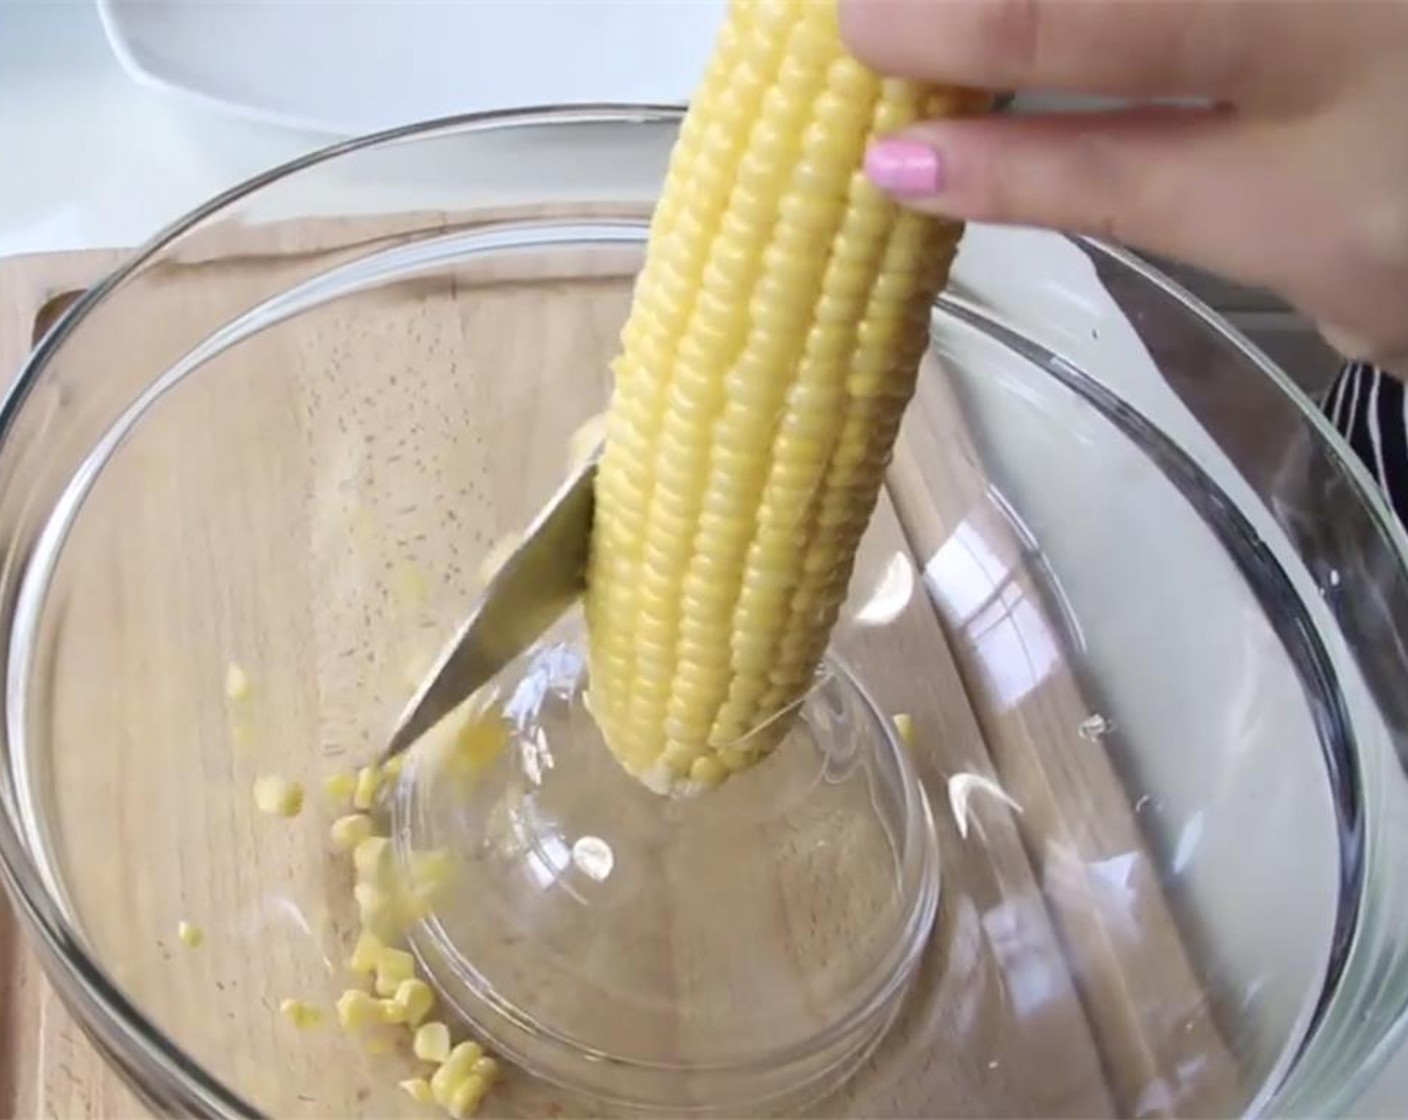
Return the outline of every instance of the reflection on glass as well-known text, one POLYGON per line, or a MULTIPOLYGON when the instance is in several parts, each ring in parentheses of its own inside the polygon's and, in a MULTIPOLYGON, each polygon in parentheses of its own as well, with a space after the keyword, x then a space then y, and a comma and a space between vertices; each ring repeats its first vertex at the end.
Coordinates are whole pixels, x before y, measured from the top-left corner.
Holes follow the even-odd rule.
POLYGON ((572 851, 557 832, 544 828, 538 831, 535 844, 526 854, 525 866, 538 886, 545 889, 553 885, 572 863, 572 851))
POLYGON ((574 844, 572 850, 572 859, 577 868, 590 878, 597 882, 604 881, 612 872, 614 865, 614 854, 612 848, 605 840, 595 836, 582 836, 574 844))
POLYGON ((969 521, 958 524, 951 536, 926 564, 924 571, 925 584, 930 593, 955 623, 965 625, 988 603, 996 591, 1010 576, 1010 569, 987 544, 982 535, 969 521))
POLYGON ((1115 729, 1114 722, 1099 713, 1094 713, 1081 722, 1078 728, 1078 733, 1082 739, 1092 743, 1098 742, 1115 729))
POLYGON ((961 837, 967 839, 971 826, 979 838, 983 837, 981 823, 972 804, 974 794, 981 793, 990 796, 1017 813, 1021 813, 1021 806, 1014 800, 991 778, 972 773, 961 773, 950 778, 948 784, 949 803, 961 837))
POLYGON ((900 616, 911 599, 915 585, 915 570, 907 553, 897 551, 887 561, 873 589, 861 599, 861 603, 854 613, 854 622, 866 626, 880 626, 892 622, 900 616))
POLYGON ((1002 559, 970 521, 964 521, 926 564, 923 577, 927 588, 952 625, 966 635, 983 666, 994 701, 1006 710, 1014 707, 1052 673, 1060 663, 1060 648, 1040 609, 1015 580, 1013 568, 1002 559))

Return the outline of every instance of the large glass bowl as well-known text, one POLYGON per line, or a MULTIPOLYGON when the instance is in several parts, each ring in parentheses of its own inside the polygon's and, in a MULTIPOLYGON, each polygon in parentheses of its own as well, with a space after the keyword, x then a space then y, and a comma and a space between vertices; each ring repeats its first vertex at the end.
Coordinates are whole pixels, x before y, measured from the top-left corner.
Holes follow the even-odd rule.
MULTIPOLYGON (((1022 230, 969 231, 819 690, 794 745, 692 809, 629 785, 599 753, 554 754, 523 736, 489 770, 490 800, 435 800, 412 781, 392 798, 401 846, 420 828, 475 862, 411 938, 457 1030, 473 1030, 512 1062, 484 1112, 533 1116, 625 1111, 930 1116, 1327 1114, 1345 1108, 1395 1046, 1408 993, 1408 848, 1404 540, 1361 470, 1288 381, 1214 316, 1134 258, 1095 244, 1022 230), (889 726, 897 712, 912 718, 910 747, 889 726)), ((232 191, 168 231, 85 296, 43 340, 0 416, 0 617, 6 685, 0 847, 7 884, 52 982, 100 1047, 151 1104, 205 1115, 387 1116, 422 1112, 395 1084, 421 1068, 401 1049, 376 1054, 332 1024, 297 1032, 275 1010, 290 995, 327 1008, 349 981, 350 882, 328 843, 323 778, 372 757, 425 665, 477 593, 480 563, 548 497, 566 471, 571 434, 606 402, 610 361, 678 116, 667 109, 606 107, 504 114, 435 123, 332 148, 232 191), (250 786, 269 773, 302 780, 308 805, 291 821, 261 815, 250 786), (175 936, 182 920, 206 932, 195 950, 175 936), (250 688, 225 688, 234 663, 250 688)), ((549 685, 565 672, 553 720, 579 720, 572 663, 539 650, 549 685)))

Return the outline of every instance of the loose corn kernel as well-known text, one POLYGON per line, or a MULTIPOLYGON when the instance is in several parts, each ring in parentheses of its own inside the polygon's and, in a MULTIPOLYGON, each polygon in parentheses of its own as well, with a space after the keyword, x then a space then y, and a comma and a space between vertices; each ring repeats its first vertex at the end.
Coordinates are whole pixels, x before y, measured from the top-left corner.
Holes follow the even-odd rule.
POLYGON ((423 980, 412 978, 403 980, 396 988, 393 1000, 404 1012, 403 1021, 416 1028, 435 1005, 435 994, 423 980))
POLYGON ((361 882, 385 885, 390 881, 392 861, 391 841, 386 837, 366 836, 355 844, 353 851, 353 863, 357 878, 361 882))
POLYGON ((380 996, 393 996, 403 982, 415 978, 415 957, 407 951, 393 948, 383 948, 377 959, 376 968, 375 989, 380 996))
POLYGON ((413 1052, 417 1058, 429 1062, 442 1063, 448 1058, 451 1047, 449 1030, 445 1023, 438 1021, 425 1022, 417 1028, 413 1040, 413 1052))
POLYGON ((489 1089, 489 1084, 482 1078, 470 1073, 451 1090, 447 1109, 456 1120, 464 1120, 475 1112, 489 1089))
POLYGON ((826 650, 929 340, 930 310, 949 273, 964 226, 896 205, 862 174, 868 142, 918 119, 964 115, 987 108, 987 94, 879 77, 850 55, 842 42, 835 2, 767 5, 765 22, 752 5, 730 5, 721 43, 691 104, 667 173, 618 352, 605 444, 594 484, 595 506, 584 604, 589 634, 592 712, 614 757, 637 779, 660 793, 696 792, 721 774, 710 766, 693 775, 697 760, 715 758, 730 775, 764 758, 786 734, 826 650))
POLYGON ((309 1029, 319 1024, 322 1019, 322 1012, 302 999, 286 998, 280 1004, 279 1010, 289 1021, 293 1026, 299 1029, 309 1029))
POLYGON ((499 1064, 493 1057, 485 1056, 476 1060, 471 1068, 471 1074, 483 1078, 486 1082, 491 1083, 498 1078, 499 1070, 499 1064))
POLYGON ((434 1102, 444 1107, 448 1107, 453 1091, 462 1081, 465 1075, 455 1073, 449 1068, 448 1063, 443 1063, 435 1070, 430 1079, 430 1085, 434 1102))
POLYGON ((454 1046, 446 1059, 445 1065, 456 1079, 464 1076, 471 1072, 475 1063, 485 1056, 482 1048, 478 1043, 471 1040, 466 1040, 454 1046))
POLYGON ((269 815, 290 818, 298 815, 303 806, 303 790, 299 784, 278 776, 268 775, 255 780, 253 792, 256 805, 260 811, 269 815))
POLYGON ((371 883, 357 883, 354 887, 354 896, 362 927, 385 941, 395 927, 395 910, 391 898, 386 891, 371 883))
POLYGON ((396 913, 402 929, 406 929, 414 923, 425 919, 432 913, 435 901, 442 889, 439 884, 413 884, 410 889, 398 892, 396 913))
POLYGON ((376 766, 367 766, 362 768, 357 772, 352 802, 355 809, 366 810, 373 807, 380 784, 380 775, 376 766))
POLYGON ((400 777, 404 763, 404 754, 399 754, 392 757, 382 764, 381 768, 381 772, 384 778, 394 780, 400 777))
POLYGON ((179 941, 188 948, 193 949, 197 948, 204 942, 204 932, 200 927, 188 921, 183 920, 178 923, 177 934, 179 941))
POLYGON ((492 710, 474 713, 457 729, 450 751, 449 767, 454 771, 471 778, 477 776, 501 755, 509 740, 509 725, 499 710, 492 710))
POLYGON ((914 726, 912 717, 907 713, 896 713, 893 718, 894 727, 897 735, 904 746, 911 749, 914 745, 914 726))
POLYGON ((336 818, 330 829, 330 837, 333 845, 336 849, 344 851, 354 850, 364 841, 372 836, 374 826, 372 820, 364 814, 356 813, 336 818))
POLYGON ((498 540, 490 549, 477 568, 476 577, 481 587, 488 585, 518 547, 522 539, 521 533, 511 532, 498 540))
POLYGON ((354 1031, 382 1023, 383 1015, 377 1000, 368 993, 359 989, 346 989, 335 1003, 340 1024, 345 1030, 354 1031))
POLYGON ((225 694, 229 700, 237 702, 247 699, 251 692, 250 680, 245 670, 238 663, 232 662, 227 665, 225 677, 225 694))
POLYGON ((408 1022, 406 1008, 392 999, 381 999, 377 1001, 382 1024, 390 1025, 400 1025, 408 1022))
POLYGON ((435 1103, 429 1082, 423 1078, 413 1078, 398 1082, 398 1086, 412 1098, 417 1104, 428 1105, 435 1103))
POLYGON ((354 794, 356 785, 356 775, 348 771, 339 771, 325 778, 323 785, 324 792, 328 799, 336 805, 344 805, 350 802, 354 794))
POLYGON ((409 860, 412 881, 419 885, 441 885, 450 878, 453 866, 449 853, 442 848, 412 853, 409 860))
POLYGON ((363 930, 359 935, 348 962, 348 967, 354 972, 368 975, 375 972, 379 958, 386 947, 378 937, 367 931, 363 930))

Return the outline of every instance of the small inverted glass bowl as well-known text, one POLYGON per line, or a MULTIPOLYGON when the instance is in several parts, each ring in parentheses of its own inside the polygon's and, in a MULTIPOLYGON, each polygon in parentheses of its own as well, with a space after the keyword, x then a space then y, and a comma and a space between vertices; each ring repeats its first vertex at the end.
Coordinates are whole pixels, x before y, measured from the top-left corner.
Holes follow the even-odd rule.
MULTIPOLYGON (((712 801, 668 802, 628 783, 602 752, 522 733, 463 797, 405 772, 391 800, 400 847, 443 846, 462 859, 454 892, 410 936, 450 1018, 513 1061, 486 1114, 801 1110, 829 1115, 1322 1115, 1343 1109, 1396 1045, 1408 991, 1404 538, 1350 455, 1285 378, 1212 315, 1137 260, 1098 245, 1021 230, 969 231, 824 674, 792 741, 712 801), (912 747, 890 724, 911 716, 912 747)), ((53 983, 106 1054, 152 1104, 207 1115, 391 1116, 418 1111, 394 1083, 420 1069, 403 1051, 376 1055, 332 1025, 298 1033, 275 1010, 290 995, 327 1007, 345 985, 352 926, 346 862, 329 851, 322 778, 372 757, 421 669, 476 593, 476 568, 561 480, 572 431, 606 402, 608 367, 678 117, 663 108, 584 108, 448 120, 339 146, 253 181, 179 223, 85 296, 42 342, 0 416, 0 604, 6 684, 0 846, 6 882, 53 983), (249 788, 268 772, 303 780, 309 804, 293 821, 261 816, 249 788), (181 920, 205 929, 199 950, 176 940, 181 920), (224 688, 231 662, 248 674, 249 694, 224 688)), ((579 721, 580 640, 571 620, 514 680, 548 680, 543 720, 579 721)))

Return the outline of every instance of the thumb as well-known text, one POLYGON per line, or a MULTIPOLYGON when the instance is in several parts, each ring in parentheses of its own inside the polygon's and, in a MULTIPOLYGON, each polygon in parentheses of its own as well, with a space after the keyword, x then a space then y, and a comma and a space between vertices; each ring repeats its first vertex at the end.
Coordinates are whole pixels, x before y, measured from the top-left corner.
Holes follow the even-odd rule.
POLYGON ((1248 281, 1251 262, 1237 247, 1245 241, 1247 216, 1225 185, 1238 183, 1256 159, 1236 118, 1219 110, 1149 109, 1011 117, 995 116, 924 122, 873 142, 864 160, 867 175, 878 188, 910 208, 967 221, 1027 225, 1093 236, 1185 260, 1248 281))

